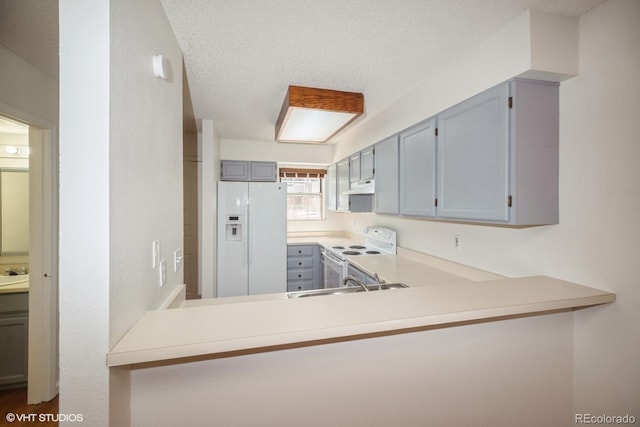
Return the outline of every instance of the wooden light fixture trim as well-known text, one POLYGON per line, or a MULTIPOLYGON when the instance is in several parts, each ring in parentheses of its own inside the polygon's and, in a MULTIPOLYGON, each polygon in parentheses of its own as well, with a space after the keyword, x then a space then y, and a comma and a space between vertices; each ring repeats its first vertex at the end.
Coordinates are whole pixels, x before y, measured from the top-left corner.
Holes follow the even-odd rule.
POLYGON ((307 142, 326 142, 342 129, 359 117, 364 111, 364 97, 362 93, 349 92, 296 86, 290 85, 286 95, 279 115, 275 127, 275 139, 279 142, 301 142, 299 141, 289 141, 280 139, 283 127, 286 123, 289 115, 294 108, 302 108, 354 114, 352 118, 342 126, 334 131, 329 137, 322 141, 304 141, 307 142))

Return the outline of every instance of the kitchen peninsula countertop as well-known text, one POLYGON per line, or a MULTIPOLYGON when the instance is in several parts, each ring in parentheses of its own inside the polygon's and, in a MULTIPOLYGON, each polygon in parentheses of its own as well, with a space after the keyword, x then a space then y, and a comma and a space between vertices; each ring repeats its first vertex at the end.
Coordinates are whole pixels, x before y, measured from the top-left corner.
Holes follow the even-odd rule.
MULTIPOLYGON (((107 355, 107 366, 141 366, 183 362, 327 343, 438 327, 455 326, 472 322, 489 321, 561 310, 571 310, 615 301, 616 294, 544 276, 508 278, 399 248, 398 255, 353 257, 352 263, 371 273, 376 272, 386 281, 406 283, 411 288, 296 299, 288 299, 286 293, 240 297, 185 301, 182 308, 146 312, 107 355)), ((299 244, 319 243, 320 238, 309 238, 299 244)))

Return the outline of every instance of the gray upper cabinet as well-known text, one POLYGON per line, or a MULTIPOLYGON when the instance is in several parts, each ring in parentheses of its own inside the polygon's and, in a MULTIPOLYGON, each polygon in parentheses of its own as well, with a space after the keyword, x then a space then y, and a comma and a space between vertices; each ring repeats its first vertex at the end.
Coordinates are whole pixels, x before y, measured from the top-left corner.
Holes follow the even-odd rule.
POLYGON ((350 156, 350 183, 356 183, 373 179, 374 175, 374 145, 367 148, 350 156))
POLYGON ((409 216, 434 217, 436 213, 435 209, 436 189, 436 152, 435 119, 430 119, 400 133, 399 138, 399 166, 400 214, 409 216))
POLYGON ((438 115, 438 180, 439 184, 438 213, 440 217, 457 219, 507 221, 509 217, 508 205, 509 187, 508 183, 509 149, 509 137, 508 128, 509 110, 508 106, 509 86, 505 84, 493 88, 452 107, 438 115))
POLYGON ((398 186, 398 159, 399 155, 398 146, 398 136, 394 135, 376 144, 374 161, 375 165, 375 205, 374 209, 376 213, 393 214, 398 214, 399 210, 398 186))
POLYGON ((346 158, 338 162, 336 167, 337 173, 337 210, 342 211, 349 211, 349 196, 343 193, 350 189, 350 164, 349 166, 350 158, 346 158))
POLYGON ((515 79, 485 91, 437 115, 438 136, 437 143, 438 217, 470 221, 504 223, 514 225, 554 224, 558 222, 558 134, 559 118, 558 83, 515 79))
POLYGON ((335 164, 328 166, 326 178, 327 196, 327 206, 328 210, 344 212, 371 212, 372 208, 373 194, 344 194, 350 190, 350 169, 350 158, 346 158, 335 164))
POLYGON ((250 180, 252 181, 277 182, 277 162, 263 162, 251 161, 250 164, 250 180))
POLYGON ((374 165, 374 146, 370 146, 360 152, 360 180, 369 180, 374 178, 374 174, 375 170, 374 165))
POLYGON ((360 181, 361 171, 361 158, 360 151, 350 156, 349 160, 350 166, 350 182, 354 183, 360 181))
POLYGON ((325 180, 326 189, 327 197, 327 209, 331 211, 337 210, 337 173, 336 164, 332 164, 327 167, 327 172, 325 180))
POLYGON ((221 160, 221 180, 245 181, 249 181, 249 162, 245 161, 237 161, 221 160))
POLYGON ((343 195, 345 191, 359 186, 350 184, 375 178, 374 209, 376 213, 459 221, 524 226, 532 226, 558 223, 559 119, 559 83, 521 79, 514 79, 489 89, 405 130, 338 162, 335 174, 337 182, 337 211, 368 211, 369 195, 361 194, 343 195))
POLYGON ((221 179, 224 181, 252 181, 275 182, 277 181, 277 162, 247 161, 243 161, 221 160, 221 179))

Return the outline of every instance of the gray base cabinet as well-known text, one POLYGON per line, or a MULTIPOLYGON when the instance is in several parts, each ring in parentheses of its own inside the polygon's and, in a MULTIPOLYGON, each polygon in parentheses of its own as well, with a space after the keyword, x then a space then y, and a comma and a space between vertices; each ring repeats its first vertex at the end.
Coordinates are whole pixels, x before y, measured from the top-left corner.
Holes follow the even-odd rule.
POLYGON ((25 386, 28 378, 28 293, 9 293, 0 295, 0 389, 4 389, 25 386))
POLYGON ((321 276, 320 268, 321 264, 320 259, 320 249, 319 245, 289 245, 287 249, 287 291, 293 291, 317 289, 322 288, 321 276))

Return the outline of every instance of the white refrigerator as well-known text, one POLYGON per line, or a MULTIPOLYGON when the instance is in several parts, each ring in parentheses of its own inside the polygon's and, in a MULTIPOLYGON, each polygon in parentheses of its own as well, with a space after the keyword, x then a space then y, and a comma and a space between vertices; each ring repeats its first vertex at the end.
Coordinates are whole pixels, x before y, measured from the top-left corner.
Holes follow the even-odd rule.
POLYGON ((237 182, 219 181, 218 186, 217 269, 217 297, 224 297, 283 292, 287 291, 286 261, 287 253, 287 237, 286 186, 279 183, 263 182, 237 182))

